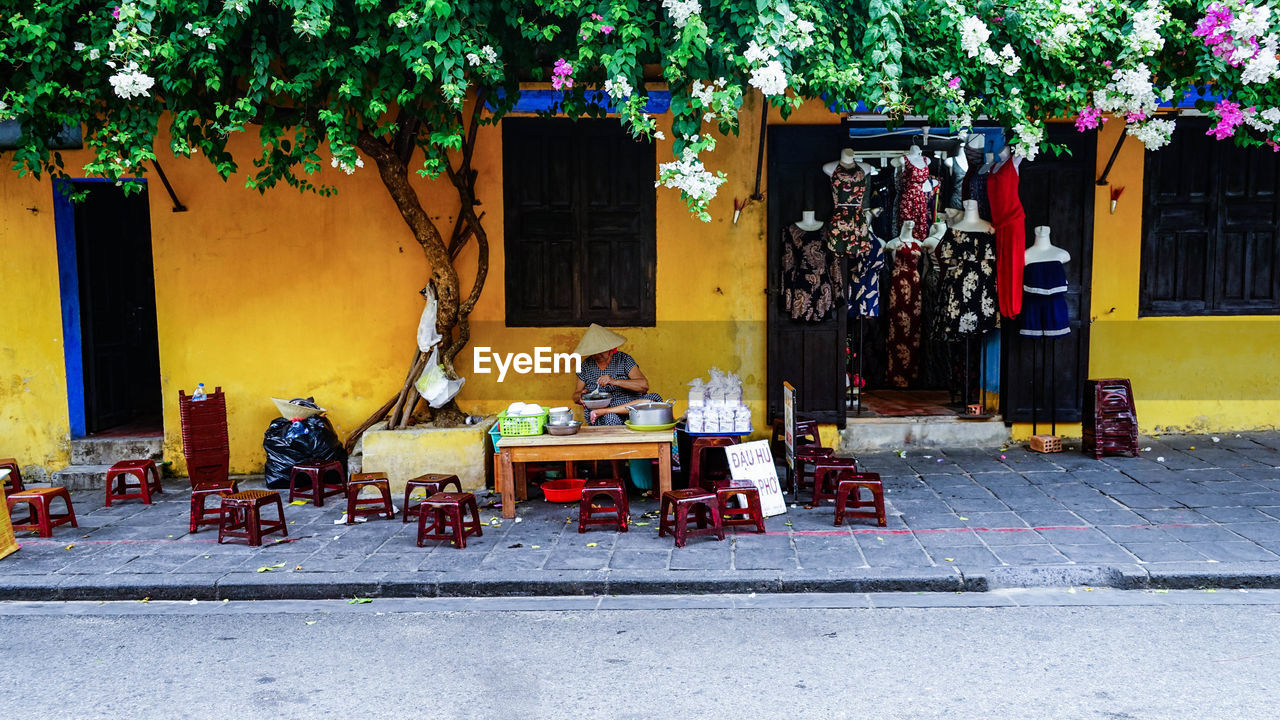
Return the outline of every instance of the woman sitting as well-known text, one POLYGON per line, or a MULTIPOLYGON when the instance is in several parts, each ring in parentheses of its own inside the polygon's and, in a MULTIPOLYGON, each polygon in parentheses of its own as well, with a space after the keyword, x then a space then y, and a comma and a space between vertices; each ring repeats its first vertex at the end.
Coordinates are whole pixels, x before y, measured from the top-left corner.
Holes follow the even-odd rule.
POLYGON ((587 418, 590 425, 622 425, 624 417, 629 414, 629 406, 641 402, 663 400, 659 394, 649 392, 649 382, 633 358, 617 349, 626 342, 623 336, 594 323, 587 330, 574 352, 583 358, 573 397, 574 403, 581 405, 583 396, 598 390, 610 396, 608 406, 588 411, 587 418))

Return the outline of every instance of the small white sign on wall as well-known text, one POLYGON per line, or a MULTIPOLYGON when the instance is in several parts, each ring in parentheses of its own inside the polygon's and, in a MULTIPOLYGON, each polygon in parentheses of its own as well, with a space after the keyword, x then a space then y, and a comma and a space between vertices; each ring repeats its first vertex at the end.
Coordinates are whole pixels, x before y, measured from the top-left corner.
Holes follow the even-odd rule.
POLYGON ((725 448, 733 480, 750 482, 759 490, 763 515, 767 517, 785 513, 786 506, 768 441, 762 440, 729 446, 725 448))

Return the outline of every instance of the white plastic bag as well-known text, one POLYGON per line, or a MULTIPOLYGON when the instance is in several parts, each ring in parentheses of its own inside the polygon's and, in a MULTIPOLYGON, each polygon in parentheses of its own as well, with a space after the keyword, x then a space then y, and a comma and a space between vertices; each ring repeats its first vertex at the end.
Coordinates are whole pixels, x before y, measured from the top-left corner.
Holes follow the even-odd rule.
POLYGON ((704 381, 700 378, 696 378, 688 383, 690 387, 688 394, 688 406, 691 408, 700 408, 705 405, 706 395, 706 390, 704 381))
POLYGON ((441 408, 456 396, 465 382, 465 378, 450 380, 447 376, 442 365, 438 361, 438 349, 432 349, 426 365, 415 386, 422 397, 433 408, 441 408))
POLYGON ((426 302, 417 331, 417 343, 420 351, 424 353, 432 352, 433 348, 441 342, 441 337, 436 328, 438 309, 437 299, 434 291, 429 284, 423 293, 426 298, 426 302))

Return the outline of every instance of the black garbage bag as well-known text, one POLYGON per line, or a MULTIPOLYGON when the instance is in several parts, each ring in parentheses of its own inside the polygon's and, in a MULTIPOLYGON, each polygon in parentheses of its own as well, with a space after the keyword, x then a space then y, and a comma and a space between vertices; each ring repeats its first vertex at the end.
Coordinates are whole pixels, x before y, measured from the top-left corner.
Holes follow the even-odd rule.
MULTIPOLYGON (((273 489, 289 488, 291 466, 302 462, 338 460, 346 466, 347 454, 329 420, 320 414, 305 419, 293 420, 281 417, 273 420, 264 434, 263 446, 266 454, 265 475, 267 487, 273 489)), ((311 398, 303 399, 293 399, 291 403, 314 408, 318 407, 311 398)))

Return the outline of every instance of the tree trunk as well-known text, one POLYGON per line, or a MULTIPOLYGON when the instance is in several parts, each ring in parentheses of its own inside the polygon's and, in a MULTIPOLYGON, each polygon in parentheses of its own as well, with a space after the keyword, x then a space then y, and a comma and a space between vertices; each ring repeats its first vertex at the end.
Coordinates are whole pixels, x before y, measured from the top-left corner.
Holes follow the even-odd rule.
MULTIPOLYGON (((393 144, 367 133, 361 133, 356 146, 376 163, 381 179, 420 246, 431 269, 429 281, 437 296, 437 329, 442 339, 440 361, 448 378, 458 378, 452 361, 471 339, 468 316, 473 311, 487 277, 489 252, 488 237, 475 210, 474 184, 476 175, 470 164, 483 104, 478 102, 473 112, 472 124, 465 138, 460 168, 447 167, 447 175, 459 194, 460 210, 447 246, 438 228, 423 209, 420 200, 409 181, 408 156, 401 137, 393 144), (461 300, 459 277, 452 263, 470 238, 475 236, 479 255, 476 279, 467 298, 461 300)), ((417 352, 404 384, 397 394, 353 432, 346 442, 349 451, 363 432, 386 416, 391 430, 409 426, 419 398, 415 383, 426 366, 428 354, 417 352)), ((467 416, 452 399, 444 406, 433 411, 432 420, 435 426, 448 427, 463 425, 467 416)))

